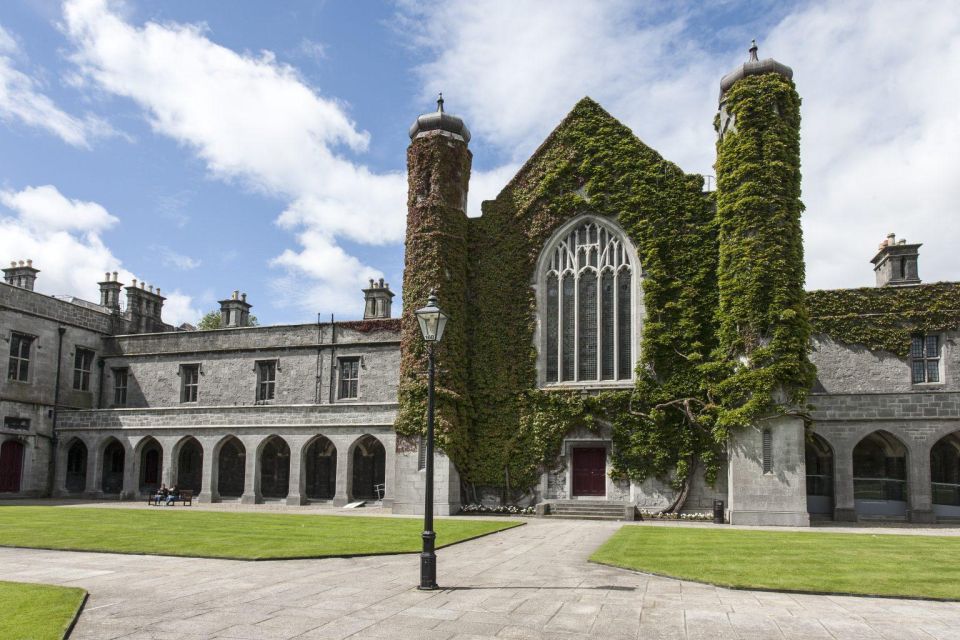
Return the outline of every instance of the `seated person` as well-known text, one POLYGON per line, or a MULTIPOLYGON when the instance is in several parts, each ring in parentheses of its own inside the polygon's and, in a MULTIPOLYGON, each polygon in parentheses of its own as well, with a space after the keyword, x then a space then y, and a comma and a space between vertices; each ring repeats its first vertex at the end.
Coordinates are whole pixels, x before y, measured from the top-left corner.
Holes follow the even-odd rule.
POLYGON ((169 490, 167 495, 165 499, 166 501, 166 505, 169 506, 173 504, 175 500, 179 499, 179 491, 176 486, 172 486, 169 490))
POLYGON ((156 493, 153 497, 153 501, 155 505, 159 505, 161 501, 165 501, 169 495, 169 491, 165 484, 161 484, 160 488, 158 489, 156 493))

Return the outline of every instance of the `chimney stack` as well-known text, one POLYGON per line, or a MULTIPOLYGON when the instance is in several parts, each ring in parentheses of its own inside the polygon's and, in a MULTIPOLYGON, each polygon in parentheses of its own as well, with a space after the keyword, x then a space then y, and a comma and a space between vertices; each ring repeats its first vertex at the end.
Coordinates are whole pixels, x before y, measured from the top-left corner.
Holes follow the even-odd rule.
POLYGON ((107 272, 104 281, 98 283, 101 296, 100 305, 109 309, 114 312, 119 312, 120 308, 120 295, 123 285, 122 283, 118 282, 118 272, 111 273, 107 272))
POLYGON ((162 308, 165 298, 161 296, 159 288, 155 292, 153 286, 147 287, 147 283, 140 279, 138 287, 138 280, 134 277, 130 286, 126 287, 127 297, 126 317, 130 322, 130 332, 135 333, 150 333, 164 331, 166 328, 162 321, 162 308))
POLYGON ((25 261, 21 260, 19 262, 11 261, 11 266, 3 269, 4 275, 4 281, 8 284, 20 288, 33 291, 36 279, 39 269, 34 268, 31 259, 25 261))
POLYGON ((247 302, 247 294, 235 289, 229 299, 219 301, 221 309, 221 328, 238 327, 243 327, 250 326, 250 316, 249 311, 253 306, 247 302))
POLYGON ((906 286, 920 284, 918 272, 918 250, 922 243, 908 244, 905 239, 897 239, 895 233, 889 233, 885 240, 881 242, 877 253, 871 260, 874 266, 877 287, 892 286, 906 286))
POLYGON ((363 290, 365 302, 363 319, 376 319, 391 318, 391 313, 392 299, 395 294, 390 291, 389 284, 384 282, 384 278, 380 278, 379 281, 369 280, 369 287, 363 290))

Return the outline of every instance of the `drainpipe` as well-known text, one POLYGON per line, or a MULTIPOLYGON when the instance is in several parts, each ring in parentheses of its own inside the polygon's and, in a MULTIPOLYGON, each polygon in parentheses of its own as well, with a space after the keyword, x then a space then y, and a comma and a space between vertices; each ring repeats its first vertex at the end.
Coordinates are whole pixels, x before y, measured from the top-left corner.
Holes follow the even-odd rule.
POLYGON ((57 428, 59 400, 61 379, 62 356, 63 338, 67 328, 62 326, 58 328, 58 342, 57 361, 55 379, 54 402, 52 418, 51 450, 49 464, 48 495, 53 498, 56 480, 57 452, 58 438, 57 428))
POLYGON ((317 350, 316 361, 315 390, 315 403, 320 405, 322 396, 321 392, 322 388, 321 363, 322 359, 321 354, 322 336, 321 314, 318 311, 317 316, 317 350))
POLYGON ((335 382, 337 360, 336 355, 336 349, 337 337, 335 319, 334 314, 331 314, 331 344, 333 345, 331 350, 330 369, 329 400, 330 404, 334 404, 336 398, 335 394, 336 388, 336 380, 335 382))

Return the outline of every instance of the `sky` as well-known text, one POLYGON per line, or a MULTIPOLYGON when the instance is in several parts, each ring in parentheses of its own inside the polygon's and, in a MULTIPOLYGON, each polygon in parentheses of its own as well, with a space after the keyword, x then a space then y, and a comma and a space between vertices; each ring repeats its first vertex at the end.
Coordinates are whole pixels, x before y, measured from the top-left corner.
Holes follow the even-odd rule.
POLYGON ((234 290, 245 291, 261 324, 309 322, 321 315, 353 320, 362 314, 362 286, 382 276, 401 294, 406 196, 407 130, 418 114, 434 110, 436 93, 443 90, 446 110, 464 117, 473 135, 469 214, 479 216, 480 202, 493 197, 580 98, 589 94, 639 137, 688 172, 712 176, 719 78, 745 60, 751 39, 757 39, 761 56, 791 65, 802 102, 802 155, 806 281, 808 289, 872 286, 871 258, 887 232, 922 244, 919 270, 924 281, 960 280, 960 209, 960 13, 954 0, 795 2, 770 1, 654 2, 555 0, 548 2, 457 0, 422 2, 171 0, 163 3, 103 0, 4 0, 0 12, 0 263, 31 258, 40 270, 37 291, 99 300, 97 283, 108 270, 162 288, 165 321, 194 323, 234 290))

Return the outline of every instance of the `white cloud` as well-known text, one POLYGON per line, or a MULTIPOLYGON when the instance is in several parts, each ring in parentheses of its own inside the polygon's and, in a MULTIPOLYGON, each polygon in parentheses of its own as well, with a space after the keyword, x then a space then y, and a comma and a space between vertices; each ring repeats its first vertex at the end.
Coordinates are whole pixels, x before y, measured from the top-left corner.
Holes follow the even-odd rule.
POLYGON ((177 252, 166 246, 156 246, 152 248, 158 252, 162 264, 169 267, 181 270, 189 270, 197 268, 202 264, 201 260, 177 252))
POLYGON ((21 56, 16 39, 0 25, 0 118, 9 122, 16 121, 29 126, 44 129, 57 136, 70 145, 78 147, 88 147, 94 138, 116 134, 111 126, 101 119, 91 115, 79 118, 62 111, 42 90, 40 82, 17 68, 16 58, 21 56))
POLYGON ((183 323, 189 323, 195 325, 203 315, 203 311, 196 307, 192 297, 177 290, 171 292, 165 293, 166 300, 164 302, 162 313, 164 321, 175 326, 178 326, 183 323))
MULTIPOLYGON (((277 221, 301 240, 302 248, 281 254, 274 263, 288 269, 291 277, 309 276, 317 292, 339 300, 361 274, 380 273, 352 258, 349 264, 359 272, 344 280, 343 252, 330 251, 341 238, 370 245, 401 242, 404 234, 406 177, 401 173, 378 175, 343 155, 366 150, 370 137, 350 120, 344 104, 316 93, 291 67, 276 62, 272 53, 241 54, 214 43, 201 26, 167 23, 130 24, 104 0, 70 0, 64 4, 65 31, 77 47, 72 57, 82 76, 110 93, 132 99, 145 110, 154 129, 192 149, 206 164, 212 175, 225 180, 237 180, 248 187, 281 197, 289 203, 277 221), (315 238, 323 236, 326 248, 318 252, 315 238), (332 260, 315 265, 314 259, 332 260)), ((354 292, 350 304, 337 310, 360 311, 354 292)))
MULTIPOLYGON (((36 283, 36 291, 52 295, 70 295, 96 302, 100 299, 97 283, 104 279, 105 272, 118 271, 120 281, 130 284, 135 275, 121 266, 121 262, 104 243, 100 234, 119 222, 105 208, 94 202, 71 199, 64 196, 51 184, 37 187, 27 187, 18 192, 0 191, 0 202, 8 211, 0 211, 0 262, 34 259, 34 266, 41 270, 36 283)), ((176 291, 169 295, 163 311, 165 322, 177 324, 186 321, 195 321, 198 316, 189 296, 176 291)))
MULTIPOLYGON (((761 57, 772 56, 793 67, 803 103, 802 157, 808 287, 819 288, 871 285, 870 257, 888 230, 923 243, 920 275, 929 280, 960 279, 960 266, 952 258, 952 247, 960 244, 960 225, 951 224, 960 195, 960 110, 960 14, 953 3, 931 0, 908 3, 859 1, 802 3, 767 33, 757 34, 761 57)), ((625 0, 597 3, 562 0, 551 3, 549 12, 537 3, 452 1, 401 4, 399 26, 430 59, 418 68, 424 99, 443 89, 450 110, 464 115, 476 141, 501 149, 513 164, 524 161, 582 95, 591 95, 647 143, 688 171, 713 174, 715 136, 712 128, 720 77, 746 58, 745 42, 730 42, 727 51, 705 51, 697 32, 704 15, 681 11, 670 16, 625 0)), ((503 166, 471 182, 471 212, 505 185, 503 166)))

